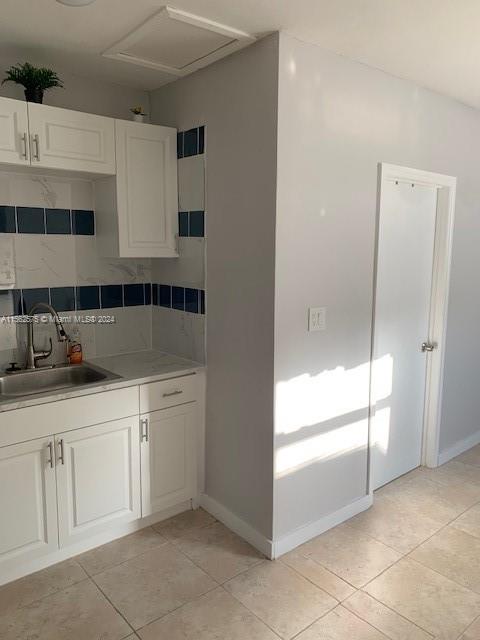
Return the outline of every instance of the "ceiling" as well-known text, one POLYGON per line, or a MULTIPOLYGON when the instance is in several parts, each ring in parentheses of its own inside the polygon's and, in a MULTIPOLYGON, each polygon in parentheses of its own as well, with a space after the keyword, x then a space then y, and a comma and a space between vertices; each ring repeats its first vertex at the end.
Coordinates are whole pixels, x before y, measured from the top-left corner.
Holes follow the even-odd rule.
MULTIPOLYGON (((433 89, 480 109, 480 0, 171 0, 172 6, 259 36, 277 30, 284 30, 301 39, 433 89)), ((97 0, 91 5, 81 8, 66 7, 52 0, 2 0, 0 23, 0 60, 27 59, 33 62, 55 65, 57 69, 84 76, 91 76, 146 90, 153 89, 173 79, 160 71, 131 65, 125 62, 102 57, 101 53, 139 25, 166 4, 165 0, 97 0)))

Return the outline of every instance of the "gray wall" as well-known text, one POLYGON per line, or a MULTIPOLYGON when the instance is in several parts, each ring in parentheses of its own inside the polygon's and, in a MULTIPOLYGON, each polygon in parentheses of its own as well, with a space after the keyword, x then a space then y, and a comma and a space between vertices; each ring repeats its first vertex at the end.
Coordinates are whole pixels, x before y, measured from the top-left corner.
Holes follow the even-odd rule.
POLYGON ((151 94, 152 121, 182 129, 205 124, 207 131, 206 196, 207 252, 206 278, 207 298, 207 360, 206 493, 241 518, 266 537, 271 539, 272 527, 273 444, 273 384, 274 259, 276 166, 276 139, 278 40, 276 34, 203 70, 151 94))
MULTIPOLYGON (((59 69, 58 72, 64 83, 64 89, 52 89, 46 92, 44 98, 44 104, 107 116, 125 119, 130 119, 130 107, 137 105, 143 105, 145 112, 149 111, 149 93, 139 90, 114 84, 110 84, 91 78, 82 77, 68 74, 59 69)), ((24 93, 22 87, 11 83, 7 83, 0 87, 0 96, 24 100, 24 93)), ((2 58, 0 72, 3 79, 3 71, 11 65, 18 63, 17 59, 7 59, 2 58)))
POLYGON ((441 440, 442 451, 479 430, 480 398, 477 389, 480 366, 480 341, 476 338, 480 321, 480 308, 472 282, 480 267, 478 240, 480 228, 480 182, 478 178, 478 151, 480 143, 480 113, 447 98, 282 34, 280 38, 278 176, 278 196, 276 242, 275 369, 276 401, 276 452, 282 471, 275 480, 274 536, 278 537, 352 502, 366 493, 368 376, 370 348, 374 236, 378 163, 383 161, 456 176, 458 180, 451 288, 448 321, 441 440), (327 330, 319 333, 307 333, 307 307, 327 306, 327 330), (299 407, 295 419, 284 415, 293 402, 299 407))

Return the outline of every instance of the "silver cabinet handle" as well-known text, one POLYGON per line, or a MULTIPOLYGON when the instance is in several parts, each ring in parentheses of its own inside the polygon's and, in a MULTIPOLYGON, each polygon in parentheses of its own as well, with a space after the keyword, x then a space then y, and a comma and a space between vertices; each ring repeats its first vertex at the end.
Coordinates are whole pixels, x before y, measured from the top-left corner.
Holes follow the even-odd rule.
POLYGON ((163 397, 169 397, 181 394, 184 392, 181 390, 175 390, 175 391, 163 393, 163 397))
POLYGON ((64 442, 63 438, 58 441, 58 444, 60 451, 58 459, 61 464, 63 465, 65 464, 64 449, 64 442))
POLYGON ((23 151, 21 154, 22 157, 26 160, 28 159, 27 142, 27 134, 26 132, 21 136, 21 140, 23 145, 23 151))
POLYGON ((435 348, 436 345, 432 343, 423 342, 421 346, 421 351, 424 352, 432 352, 435 348))
POLYGON ((141 442, 145 441, 148 442, 149 438, 149 434, 148 419, 141 419, 140 422, 140 440, 141 442))
POLYGON ((40 135, 36 134, 33 137, 32 135, 32 139, 34 146, 33 159, 39 161, 40 161, 40 153, 39 140, 39 136, 40 135))
POLYGON ((54 442, 50 441, 47 446, 49 458, 48 456, 47 460, 47 464, 52 468, 54 467, 54 452, 53 443, 54 442))

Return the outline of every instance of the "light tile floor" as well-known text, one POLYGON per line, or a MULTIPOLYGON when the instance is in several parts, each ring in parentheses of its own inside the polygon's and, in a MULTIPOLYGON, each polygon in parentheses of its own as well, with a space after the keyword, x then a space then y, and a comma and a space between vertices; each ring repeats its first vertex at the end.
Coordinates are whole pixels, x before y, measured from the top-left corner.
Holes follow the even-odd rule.
POLYGON ((279 640, 476 640, 480 640, 480 445, 436 470, 419 468, 376 492, 374 507, 271 563, 203 510, 188 512, 0 588, 0 640, 279 640))

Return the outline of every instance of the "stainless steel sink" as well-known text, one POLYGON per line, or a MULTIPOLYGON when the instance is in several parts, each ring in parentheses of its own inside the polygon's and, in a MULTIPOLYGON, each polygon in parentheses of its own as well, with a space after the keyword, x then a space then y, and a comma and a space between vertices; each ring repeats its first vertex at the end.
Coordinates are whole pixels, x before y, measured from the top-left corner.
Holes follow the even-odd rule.
POLYGON ((49 368, 43 368, 6 374, 0 377, 0 399, 34 395, 60 389, 76 388, 94 383, 116 379, 122 377, 99 367, 83 364, 77 365, 59 365, 49 368))

